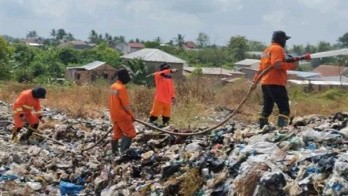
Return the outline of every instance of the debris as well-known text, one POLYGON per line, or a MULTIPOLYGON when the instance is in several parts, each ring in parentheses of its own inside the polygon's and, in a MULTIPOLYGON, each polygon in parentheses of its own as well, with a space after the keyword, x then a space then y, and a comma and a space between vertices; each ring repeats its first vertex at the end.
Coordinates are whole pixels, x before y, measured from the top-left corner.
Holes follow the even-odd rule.
MULTIPOLYGON (((7 112, 7 104, 0 101, 0 192, 9 195, 58 195, 66 195, 211 195, 344 195, 348 194, 348 155, 346 151, 348 145, 347 134, 348 113, 339 113, 328 116, 312 115, 294 118, 293 125, 281 130, 271 125, 261 130, 255 125, 237 121, 218 128, 207 134, 196 135, 193 130, 173 130, 178 133, 188 133, 188 135, 172 135, 165 133, 159 133, 154 129, 135 123, 138 133, 131 148, 121 155, 112 155, 109 139, 111 130, 109 118, 81 118, 73 119, 58 110, 44 108, 45 116, 54 121, 55 125, 39 128, 40 137, 31 137, 28 143, 13 144, 11 140, 12 114, 7 112)), ((213 115, 211 118, 220 123, 221 118, 213 115)))
POLYGON ((65 196, 66 195, 77 195, 80 191, 84 189, 84 187, 83 186, 74 184, 69 182, 61 181, 59 184, 59 189, 61 193, 61 195, 65 196))

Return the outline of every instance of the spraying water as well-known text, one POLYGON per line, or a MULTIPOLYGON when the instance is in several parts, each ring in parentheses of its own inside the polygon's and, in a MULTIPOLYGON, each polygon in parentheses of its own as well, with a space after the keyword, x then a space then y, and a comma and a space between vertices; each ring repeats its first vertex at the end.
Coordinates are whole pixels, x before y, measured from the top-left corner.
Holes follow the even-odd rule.
POLYGON ((323 52, 315 53, 311 54, 310 56, 312 59, 317 58, 329 57, 333 56, 344 55, 348 55, 348 48, 344 48, 344 49, 335 50, 323 52))

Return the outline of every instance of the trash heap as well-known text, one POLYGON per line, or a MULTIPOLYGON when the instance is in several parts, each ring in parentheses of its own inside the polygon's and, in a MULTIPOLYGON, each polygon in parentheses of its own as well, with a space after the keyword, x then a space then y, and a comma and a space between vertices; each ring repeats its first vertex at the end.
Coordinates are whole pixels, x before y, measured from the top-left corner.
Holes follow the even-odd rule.
MULTIPOLYGON (((11 142, 12 118, 6 103, 0 101, 0 192, 4 194, 23 195, 200 195, 252 195, 263 196, 296 195, 348 195, 348 153, 346 152, 348 140, 348 113, 337 113, 331 116, 312 115, 295 118, 292 125, 280 130, 270 125, 261 130, 254 124, 248 124, 231 120, 230 123, 206 135, 187 136, 176 136, 161 133, 138 124, 135 125, 138 133, 130 149, 122 156, 112 157, 109 137, 94 148, 81 152, 81 151, 95 144, 111 128, 106 110, 103 117, 98 119, 71 119, 61 111, 45 108, 44 113, 51 126, 45 125, 39 132, 51 140, 34 134, 28 142, 15 144, 11 142)), ((214 118, 218 122, 229 111, 219 111, 214 118)), ((196 130, 178 130, 184 132, 196 130)))

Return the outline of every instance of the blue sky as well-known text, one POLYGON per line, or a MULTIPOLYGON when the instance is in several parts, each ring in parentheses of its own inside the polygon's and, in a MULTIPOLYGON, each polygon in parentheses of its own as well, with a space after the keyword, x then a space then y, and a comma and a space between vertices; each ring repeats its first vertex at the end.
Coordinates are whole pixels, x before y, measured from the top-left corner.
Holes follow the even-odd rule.
POLYGON ((336 43, 338 38, 348 32, 348 0, 0 0, 0 35, 8 35, 16 37, 24 37, 30 31, 35 30, 40 36, 47 37, 53 28, 57 29, 62 28, 71 33, 78 39, 87 40, 92 29, 101 34, 108 33, 114 36, 124 35, 127 40, 138 38, 145 40, 153 40, 156 36, 165 41, 169 41, 181 33, 186 40, 195 40, 199 32, 203 32, 209 35, 211 44, 226 45, 231 36, 241 35, 251 40, 260 41, 268 45, 273 30, 283 30, 293 38, 288 41, 288 45, 299 44, 316 44, 322 41, 336 43))

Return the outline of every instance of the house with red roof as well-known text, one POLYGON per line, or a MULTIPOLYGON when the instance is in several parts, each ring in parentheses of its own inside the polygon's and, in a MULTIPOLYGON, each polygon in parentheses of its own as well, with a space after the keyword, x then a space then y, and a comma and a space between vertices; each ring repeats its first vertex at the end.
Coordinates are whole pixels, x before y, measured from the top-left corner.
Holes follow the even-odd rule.
POLYGON ((338 76, 342 75, 344 76, 348 76, 348 69, 347 67, 332 65, 321 65, 317 67, 312 71, 320 74, 322 77, 333 76, 338 76))

